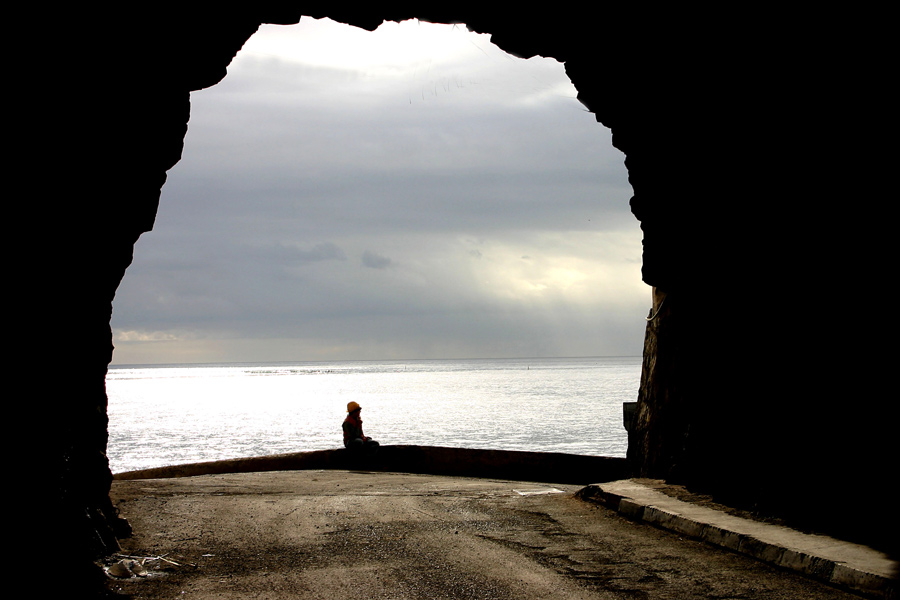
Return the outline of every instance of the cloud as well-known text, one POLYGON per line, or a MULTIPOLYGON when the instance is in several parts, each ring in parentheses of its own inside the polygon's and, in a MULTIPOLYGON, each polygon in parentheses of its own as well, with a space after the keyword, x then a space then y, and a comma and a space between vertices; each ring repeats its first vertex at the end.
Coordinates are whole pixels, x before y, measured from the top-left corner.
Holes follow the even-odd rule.
POLYGON ((391 266, 392 262, 389 258, 378 255, 367 250, 362 254, 362 264, 368 268, 377 269, 385 269, 391 266))
POLYGON ((561 64, 546 58, 523 60, 504 55, 484 37, 456 27, 409 23, 384 25, 375 34, 305 18, 299 27, 265 27, 246 44, 220 85, 192 94, 192 113, 182 161, 171 170, 162 194, 156 227, 138 241, 134 261, 116 295, 113 318, 118 362, 174 362, 173 357, 238 361, 352 358, 639 354, 650 291, 640 281, 640 230, 627 205, 631 194, 621 153, 611 148, 610 136, 578 102, 561 64))
POLYGON ((331 242, 318 243, 307 249, 294 245, 279 242, 269 245, 248 247, 238 256, 233 257, 234 260, 243 259, 248 259, 255 263, 274 264, 285 266, 301 266, 308 263, 338 260, 346 260, 346 255, 340 247, 331 242))

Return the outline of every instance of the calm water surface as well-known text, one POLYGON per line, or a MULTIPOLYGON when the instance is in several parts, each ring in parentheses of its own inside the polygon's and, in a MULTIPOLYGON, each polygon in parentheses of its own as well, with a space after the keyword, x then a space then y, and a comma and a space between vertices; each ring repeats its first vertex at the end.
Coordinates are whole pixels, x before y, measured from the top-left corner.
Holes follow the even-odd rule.
POLYGON ((595 358, 447 360, 221 365, 177 365, 161 367, 113 367, 107 377, 110 422, 109 459, 113 472, 192 462, 341 447, 341 425, 349 400, 362 404, 365 433, 385 444, 414 444, 472 448, 541 451, 625 457, 627 439, 622 423, 622 403, 637 398, 641 363, 640 357, 595 358))

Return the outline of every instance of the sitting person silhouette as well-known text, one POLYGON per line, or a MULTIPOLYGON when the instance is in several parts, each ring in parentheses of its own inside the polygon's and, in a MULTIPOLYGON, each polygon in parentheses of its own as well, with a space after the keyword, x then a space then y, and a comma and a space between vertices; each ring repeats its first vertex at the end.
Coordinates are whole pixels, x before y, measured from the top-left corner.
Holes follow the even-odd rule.
POLYGON ((379 443, 371 438, 364 435, 362 426, 361 411, 360 404, 350 401, 347 406, 347 410, 348 414, 342 425, 344 445, 350 451, 356 453, 361 453, 372 454, 378 450, 379 443))

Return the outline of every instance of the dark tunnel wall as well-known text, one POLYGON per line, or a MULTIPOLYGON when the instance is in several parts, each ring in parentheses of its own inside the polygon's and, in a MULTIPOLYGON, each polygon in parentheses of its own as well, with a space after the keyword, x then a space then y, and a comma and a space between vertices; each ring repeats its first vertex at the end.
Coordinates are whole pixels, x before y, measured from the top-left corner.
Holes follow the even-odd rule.
POLYGON ((260 23, 295 23, 303 13, 373 29, 385 19, 466 23, 512 54, 549 56, 563 61, 584 105, 613 131, 613 144, 624 152, 634 195, 630 205, 644 232, 643 280, 654 287, 659 316, 649 321, 638 419, 629 441, 629 457, 635 474, 680 481, 738 503, 884 547, 892 547, 884 526, 851 509, 834 487, 860 485, 874 502, 886 502, 896 451, 891 439, 895 413, 879 391, 877 353, 851 316, 859 300, 824 288, 834 268, 834 223, 825 200, 842 191, 824 180, 820 113, 807 102, 817 54, 809 48, 827 48, 827 37, 796 46, 790 22, 717 15, 714 27, 685 12, 633 14, 614 4, 600 5, 596 15, 476 11, 457 4, 446 10, 330 9, 323 5, 262 2, 224 14, 165 2, 108 13, 98 8, 54 14, 53 23, 36 20, 43 43, 29 45, 19 84, 30 92, 16 117, 16 177, 27 178, 29 194, 18 202, 10 222, 26 224, 31 246, 17 242, 27 259, 15 262, 15 290, 20 292, 14 339, 25 357, 57 357, 52 374, 31 372, 42 383, 34 399, 22 402, 41 473, 24 499, 70 556, 89 560, 113 549, 124 530, 108 500, 105 375, 111 356, 110 306, 139 236, 152 228, 166 171, 179 160, 190 109, 189 92, 215 84, 225 75, 227 64, 260 23))

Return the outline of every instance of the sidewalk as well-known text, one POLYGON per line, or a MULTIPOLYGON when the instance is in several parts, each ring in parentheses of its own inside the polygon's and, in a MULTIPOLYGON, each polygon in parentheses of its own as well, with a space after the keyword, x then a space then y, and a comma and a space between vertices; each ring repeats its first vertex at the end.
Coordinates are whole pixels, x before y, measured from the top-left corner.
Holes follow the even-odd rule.
POLYGON ((885 555, 867 547, 820 535, 806 534, 781 526, 733 516, 722 511, 679 500, 660 491, 666 485, 654 480, 636 480, 630 479, 590 485, 577 494, 584 499, 598 502, 629 518, 707 542, 810 577, 876 597, 896 598, 896 581, 891 581, 898 566, 885 555))

